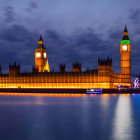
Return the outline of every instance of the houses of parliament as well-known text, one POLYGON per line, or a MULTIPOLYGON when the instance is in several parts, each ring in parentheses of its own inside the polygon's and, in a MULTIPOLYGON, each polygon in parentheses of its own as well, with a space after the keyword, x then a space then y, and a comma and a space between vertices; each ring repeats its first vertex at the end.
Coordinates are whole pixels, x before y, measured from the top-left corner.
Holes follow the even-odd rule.
POLYGON ((9 74, 2 74, 0 68, 0 88, 65 88, 63 89, 72 88, 76 89, 95 88, 115 88, 119 85, 126 86, 130 86, 131 84, 131 44, 129 39, 128 32, 126 25, 123 33, 123 37, 121 41, 120 47, 121 63, 121 73, 117 73, 113 71, 112 66, 112 59, 108 57, 107 59, 98 59, 98 70, 92 70, 82 71, 81 64, 77 63, 73 63, 72 65, 72 69, 71 73, 66 71, 66 66, 60 64, 59 72, 51 72, 50 69, 48 60, 47 55, 47 51, 44 45, 44 43, 41 35, 40 38, 38 42, 38 45, 35 51, 35 66, 32 71, 31 73, 21 73, 20 70, 20 65, 15 64, 13 65, 9 65, 9 74))

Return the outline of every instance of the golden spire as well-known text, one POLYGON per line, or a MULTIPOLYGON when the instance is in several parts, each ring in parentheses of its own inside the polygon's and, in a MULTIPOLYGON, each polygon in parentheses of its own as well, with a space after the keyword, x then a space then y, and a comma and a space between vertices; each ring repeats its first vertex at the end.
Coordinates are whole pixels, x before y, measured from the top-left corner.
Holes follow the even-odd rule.
POLYGON ((48 58, 47 61, 44 67, 44 71, 46 72, 50 72, 50 66, 49 68, 48 58))

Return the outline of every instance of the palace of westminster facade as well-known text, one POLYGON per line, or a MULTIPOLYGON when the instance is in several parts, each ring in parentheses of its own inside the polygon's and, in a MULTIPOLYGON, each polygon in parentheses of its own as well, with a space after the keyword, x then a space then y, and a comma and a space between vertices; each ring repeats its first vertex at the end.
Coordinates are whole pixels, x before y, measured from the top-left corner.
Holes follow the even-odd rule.
POLYGON ((38 45, 35 51, 35 67, 31 73, 20 73, 20 65, 16 65, 16 63, 13 65, 9 65, 9 74, 0 74, 0 88, 76 88, 83 88, 81 89, 88 88, 114 88, 118 86, 118 85, 129 86, 131 85, 131 45, 128 34, 127 28, 125 25, 125 28, 121 42, 120 46, 121 62, 121 73, 119 74, 113 71, 112 68, 112 61, 113 60, 108 57, 105 61, 105 59, 98 59, 98 70, 88 70, 84 72, 82 72, 81 68, 81 64, 77 63, 73 64, 72 67, 72 72, 66 72, 66 68, 65 65, 60 65, 60 69, 59 72, 51 72, 50 69, 47 57, 47 52, 41 35, 40 38, 38 42, 38 45))

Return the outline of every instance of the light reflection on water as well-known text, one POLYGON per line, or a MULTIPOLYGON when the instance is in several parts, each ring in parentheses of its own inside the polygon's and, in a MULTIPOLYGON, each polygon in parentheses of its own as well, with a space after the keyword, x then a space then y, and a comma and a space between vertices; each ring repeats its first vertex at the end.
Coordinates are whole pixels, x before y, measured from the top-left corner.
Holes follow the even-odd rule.
POLYGON ((139 122, 140 114, 140 95, 115 95, 117 94, 109 95, 105 94, 101 95, 97 95, 67 94, 57 94, 53 95, 41 94, 41 96, 33 94, 28 94, 28 96, 23 94, 15 94, 8 96, 1 93, 0 100, 0 135, 0 140, 7 140, 11 139, 18 140, 28 140, 32 139, 37 140, 55 140, 59 139, 64 140, 94 140, 92 139, 99 140, 135 140, 140 139, 139 131, 140 129, 140 120, 139 122))
POLYGON ((133 122, 132 113, 133 113, 132 109, 131 100, 131 96, 122 96, 120 95, 115 109, 115 113, 114 116, 115 114, 113 121, 113 136, 115 140, 134 140, 134 137, 132 133, 133 131, 133 122))

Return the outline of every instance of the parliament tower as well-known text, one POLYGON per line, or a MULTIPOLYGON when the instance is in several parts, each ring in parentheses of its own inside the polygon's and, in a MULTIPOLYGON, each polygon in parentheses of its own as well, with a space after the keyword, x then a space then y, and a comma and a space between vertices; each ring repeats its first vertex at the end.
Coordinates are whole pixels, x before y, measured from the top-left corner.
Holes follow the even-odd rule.
POLYGON ((44 43, 41 35, 40 34, 40 38, 38 42, 38 45, 35 51, 35 69, 39 72, 50 72, 50 70, 47 57, 47 52, 45 46, 44 48, 44 43))
POLYGON ((120 46, 121 62, 121 74, 122 82, 125 83, 131 83, 131 45, 128 34, 127 26, 125 24, 125 29, 123 34, 123 38, 122 38, 120 46))

